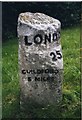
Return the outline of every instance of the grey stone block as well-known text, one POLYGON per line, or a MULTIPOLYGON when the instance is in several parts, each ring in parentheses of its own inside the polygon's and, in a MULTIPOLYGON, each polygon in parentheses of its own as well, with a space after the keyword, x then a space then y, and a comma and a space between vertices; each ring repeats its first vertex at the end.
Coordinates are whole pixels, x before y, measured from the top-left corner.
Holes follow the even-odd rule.
POLYGON ((18 26, 17 28, 19 40, 19 69, 20 79, 21 97, 21 101, 29 103, 31 100, 37 103, 42 104, 56 104, 60 102, 62 97, 62 81, 63 73, 62 75, 63 69, 63 59, 61 46, 60 39, 61 24, 60 21, 42 13, 35 13, 25 12, 27 13, 22 13, 19 15, 18 22, 18 26))

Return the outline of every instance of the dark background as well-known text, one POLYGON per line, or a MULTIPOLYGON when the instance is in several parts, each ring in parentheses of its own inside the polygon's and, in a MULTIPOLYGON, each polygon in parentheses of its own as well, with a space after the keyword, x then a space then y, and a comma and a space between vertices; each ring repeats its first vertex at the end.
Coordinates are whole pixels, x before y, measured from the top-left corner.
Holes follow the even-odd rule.
POLYGON ((2 16, 3 20, 2 18, 3 26, 2 24, 3 36, 3 40, 6 40, 8 38, 13 36, 13 35, 17 36, 17 23, 18 15, 22 12, 39 12, 44 13, 50 16, 60 20, 62 24, 62 28, 73 26, 80 24, 80 13, 81 7, 80 2, 6 2, 2 3, 2 16))

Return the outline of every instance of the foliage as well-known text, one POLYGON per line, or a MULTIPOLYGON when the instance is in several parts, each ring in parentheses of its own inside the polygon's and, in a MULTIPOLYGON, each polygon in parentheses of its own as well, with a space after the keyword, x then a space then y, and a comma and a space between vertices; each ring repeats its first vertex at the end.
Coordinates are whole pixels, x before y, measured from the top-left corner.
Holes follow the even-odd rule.
MULTIPOLYGON (((63 91, 63 99, 61 107, 62 113, 62 118, 72 118, 80 119, 80 58, 79 60, 80 53, 80 49, 79 51, 80 45, 80 32, 79 27, 74 27, 76 28, 71 28, 62 30, 61 37, 61 41, 63 50, 64 64, 64 75, 62 91, 63 91)), ((18 71, 18 45, 17 38, 13 38, 3 43, 3 77, 3 118, 19 118, 20 116, 20 108, 19 104, 20 98, 19 100, 20 91, 18 71)), ((28 109, 30 109, 30 115, 29 113, 25 116, 25 113, 22 113, 22 116, 25 117, 32 116, 35 117, 51 118, 55 116, 54 113, 54 106, 50 107, 47 108, 49 109, 41 109, 41 106, 38 106, 37 110, 35 112, 35 108, 30 108, 28 105, 28 109)), ((34 107, 36 107, 35 104, 34 107)), ((59 112, 58 110, 58 112, 57 115, 59 112)))

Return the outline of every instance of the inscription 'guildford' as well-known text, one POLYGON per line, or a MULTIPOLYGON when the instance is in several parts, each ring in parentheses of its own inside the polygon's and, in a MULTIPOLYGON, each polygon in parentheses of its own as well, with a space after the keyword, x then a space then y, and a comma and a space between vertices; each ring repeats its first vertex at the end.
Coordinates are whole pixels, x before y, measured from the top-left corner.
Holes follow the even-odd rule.
MULTIPOLYGON (((58 40, 59 40, 60 36, 60 32, 51 34, 48 35, 46 34, 43 36, 40 34, 35 35, 33 38, 35 44, 38 45, 42 43, 42 41, 45 45, 47 42, 47 40, 50 44, 53 40, 54 42, 58 40)), ((28 36, 24 36, 25 44, 25 45, 29 46, 32 45, 32 42, 29 41, 28 36)))

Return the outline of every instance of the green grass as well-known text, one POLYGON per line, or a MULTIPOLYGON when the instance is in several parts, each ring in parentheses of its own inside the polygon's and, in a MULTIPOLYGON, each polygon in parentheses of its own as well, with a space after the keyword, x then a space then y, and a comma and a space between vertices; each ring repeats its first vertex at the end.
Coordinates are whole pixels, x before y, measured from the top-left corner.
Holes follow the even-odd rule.
MULTIPOLYGON (((63 53, 64 63, 64 76, 62 89, 63 93, 63 100, 61 108, 62 112, 62 117, 65 118, 80 118, 80 57, 79 59, 80 53, 80 31, 79 27, 73 27, 75 28, 70 28, 62 30, 61 35, 61 40, 63 53)), ((3 83, 3 118, 16 117, 16 118, 20 116, 20 111, 19 100, 20 91, 18 71, 18 42, 17 38, 12 38, 14 39, 10 39, 4 43, 3 44, 3 67, 2 71, 3 83)), ((39 106, 36 112, 34 110, 34 113, 35 117, 42 117, 40 116, 47 117, 54 117, 54 107, 52 106, 53 107, 42 111, 43 110, 39 109, 39 106)), ((25 116, 25 114, 22 115, 25 116)))
POLYGON ((3 65, 2 72, 2 76, 3 90, 2 88, 3 92, 2 94, 3 96, 3 117, 13 117, 18 114, 20 106, 19 105, 19 86, 18 71, 18 45, 17 40, 18 39, 14 38, 3 44, 3 50, 2 48, 3 52, 2 51, 3 55, 3 65))
POLYGON ((64 66, 64 73, 63 88, 63 114, 62 112, 63 117, 69 118, 72 117, 80 117, 80 29, 78 28, 70 28, 72 29, 68 29, 62 30, 62 43, 61 41, 63 50, 64 66))

